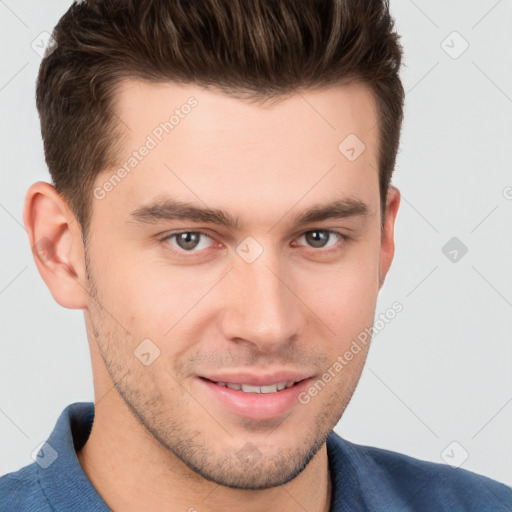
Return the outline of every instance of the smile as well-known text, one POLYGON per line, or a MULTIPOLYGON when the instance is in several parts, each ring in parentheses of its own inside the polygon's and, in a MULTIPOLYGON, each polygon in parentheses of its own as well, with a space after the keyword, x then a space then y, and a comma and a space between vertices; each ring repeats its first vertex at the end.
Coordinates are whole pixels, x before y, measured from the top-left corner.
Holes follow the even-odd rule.
POLYGON ((220 382, 210 381, 217 385, 246 393, 253 393, 262 394, 275 393, 294 386, 298 382, 294 381, 285 381, 272 384, 257 386, 256 385, 220 382))
POLYGON ((243 373, 202 376, 195 379, 201 394, 205 393, 205 403, 210 403, 220 407, 223 412, 248 419, 264 421, 281 417, 288 417, 300 404, 298 397, 310 384, 313 378, 303 372, 282 371, 272 375, 259 375, 243 373))

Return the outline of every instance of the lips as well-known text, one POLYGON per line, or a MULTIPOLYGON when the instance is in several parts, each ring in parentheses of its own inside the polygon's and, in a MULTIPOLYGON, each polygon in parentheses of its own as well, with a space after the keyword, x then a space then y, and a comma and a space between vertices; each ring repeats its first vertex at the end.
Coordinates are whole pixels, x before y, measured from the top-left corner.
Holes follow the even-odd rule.
POLYGON ((294 408, 301 406, 297 396, 309 385, 313 377, 311 373, 288 371, 276 371, 271 373, 251 373, 243 372, 202 375, 195 379, 201 393, 205 395, 206 402, 221 408, 224 412, 253 420, 269 420, 287 416, 293 412, 294 408))

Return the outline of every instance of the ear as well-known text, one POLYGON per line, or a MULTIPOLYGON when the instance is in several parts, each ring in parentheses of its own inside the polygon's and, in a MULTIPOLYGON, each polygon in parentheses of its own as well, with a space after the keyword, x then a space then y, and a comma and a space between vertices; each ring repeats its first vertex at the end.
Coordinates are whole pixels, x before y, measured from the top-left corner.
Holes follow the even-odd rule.
POLYGON ((57 303, 64 307, 74 309, 86 309, 87 297, 87 283, 85 277, 85 256, 80 225, 76 219, 67 202, 56 190, 52 185, 42 182, 37 182, 30 187, 26 195, 23 216, 35 262, 39 272, 57 303))
POLYGON ((379 288, 381 288, 391 265, 394 255, 395 246, 394 243, 394 227, 396 217, 400 203, 400 191, 395 187, 391 186, 388 191, 386 202, 385 216, 382 230, 381 241, 379 276, 379 288))

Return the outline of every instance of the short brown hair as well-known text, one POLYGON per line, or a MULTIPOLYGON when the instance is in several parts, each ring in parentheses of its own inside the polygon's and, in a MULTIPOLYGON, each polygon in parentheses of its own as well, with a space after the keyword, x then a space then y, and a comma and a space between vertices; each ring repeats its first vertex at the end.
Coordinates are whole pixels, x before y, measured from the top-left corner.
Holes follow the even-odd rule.
POLYGON ((97 174, 116 164, 116 145, 119 141, 119 121, 111 108, 117 87, 126 77, 158 82, 192 83, 215 88, 233 96, 263 100, 292 93, 298 89, 315 88, 358 81, 370 87, 376 100, 379 119, 379 178, 382 212, 398 149, 403 113, 404 92, 399 76, 402 51, 387 0, 87 0, 74 3, 58 22, 52 34, 57 46, 42 60, 38 76, 36 97, 47 164, 57 190, 66 198, 80 223, 85 234, 90 216, 92 186, 97 174))

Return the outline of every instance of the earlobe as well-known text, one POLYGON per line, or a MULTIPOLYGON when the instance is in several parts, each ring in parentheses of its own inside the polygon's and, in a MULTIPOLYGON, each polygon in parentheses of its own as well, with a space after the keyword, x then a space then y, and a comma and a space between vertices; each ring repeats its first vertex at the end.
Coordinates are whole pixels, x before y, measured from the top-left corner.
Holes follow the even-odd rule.
POLYGON ((380 257, 379 268, 379 290, 384 283, 387 274, 391 265, 394 255, 395 246, 394 243, 394 227, 396 218, 400 203, 400 192, 396 187, 390 186, 386 200, 386 212, 382 231, 380 257))
POLYGON ((24 209, 24 223, 28 233, 30 243, 37 268, 55 300, 64 307, 74 309, 85 309, 87 302, 87 285, 85 277, 85 263, 83 243, 79 224, 66 201, 56 190, 52 185, 42 182, 37 182, 30 187, 26 195, 24 209))

